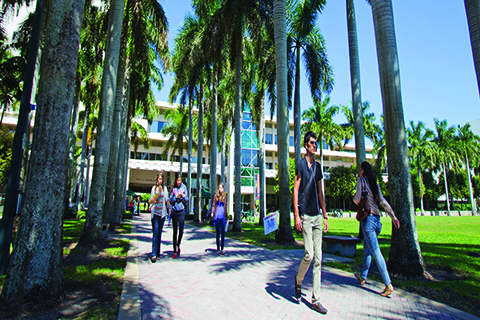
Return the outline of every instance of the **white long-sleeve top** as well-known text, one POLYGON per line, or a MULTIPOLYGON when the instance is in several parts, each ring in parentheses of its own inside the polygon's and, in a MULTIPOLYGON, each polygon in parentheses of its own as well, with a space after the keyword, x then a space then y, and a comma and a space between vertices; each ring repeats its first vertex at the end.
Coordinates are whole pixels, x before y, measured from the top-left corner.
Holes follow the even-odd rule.
MULTIPOLYGON (((367 198, 369 207, 371 208, 371 213, 380 216, 379 208, 375 200, 366 177, 359 177, 357 183, 357 190, 355 195, 353 199, 353 202, 358 205, 361 199, 362 194, 362 190, 366 190, 368 194, 367 198)), ((391 218, 394 219, 396 218, 392 208, 391 207, 383 196, 381 192, 380 188, 377 184, 378 190, 378 199, 380 204, 391 218)))
MULTIPOLYGON (((159 199, 161 199, 162 197, 157 198, 157 202, 152 204, 153 205, 151 206, 159 205, 159 204, 163 206, 162 211, 162 218, 166 216, 167 212, 167 208, 166 203, 168 199, 168 191, 166 187, 164 185, 163 194, 163 199, 163 203, 159 203, 159 199)), ((154 198, 157 192, 162 192, 161 190, 154 185, 151 190, 151 195, 150 200, 151 202, 154 198)), ((151 218, 152 220, 154 216, 154 212, 153 207, 152 208, 151 218)))

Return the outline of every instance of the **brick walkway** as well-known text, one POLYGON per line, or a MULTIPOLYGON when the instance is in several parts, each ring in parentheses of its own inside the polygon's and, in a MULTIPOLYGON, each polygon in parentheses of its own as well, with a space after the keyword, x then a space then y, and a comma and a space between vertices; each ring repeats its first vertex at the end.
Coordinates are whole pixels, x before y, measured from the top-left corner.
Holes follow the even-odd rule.
MULTIPOLYGON (((364 287, 360 287, 353 275, 333 268, 322 267, 322 291, 321 302, 329 310, 327 316, 322 316, 309 308, 312 288, 312 274, 310 269, 305 277, 302 287, 303 296, 299 304, 293 296, 293 280, 303 253, 302 250, 271 251, 226 238, 226 256, 216 255, 215 234, 186 224, 181 247, 181 258, 172 259, 172 228, 166 226, 162 237, 161 258, 155 263, 150 263, 151 245, 151 230, 150 215, 143 214, 133 220, 132 237, 125 277, 119 319, 311 319, 317 318, 338 319, 480 319, 467 313, 422 297, 396 289, 390 298, 381 297, 379 293, 385 286, 381 283, 369 280, 364 287)), ((326 254, 324 259, 330 258, 326 254)))

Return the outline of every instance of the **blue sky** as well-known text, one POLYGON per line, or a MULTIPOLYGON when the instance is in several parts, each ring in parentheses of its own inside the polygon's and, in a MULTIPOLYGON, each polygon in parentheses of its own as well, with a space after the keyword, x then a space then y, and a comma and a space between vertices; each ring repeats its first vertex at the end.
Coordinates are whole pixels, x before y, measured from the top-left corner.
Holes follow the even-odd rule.
MULTIPOLYGON (((406 125, 409 126, 409 121, 423 121, 428 128, 434 129, 434 117, 447 120, 449 125, 463 125, 467 122, 480 118, 480 104, 465 9, 463 1, 435 1, 393 0, 394 17, 399 57, 403 105, 406 125)), ((330 0, 317 21, 327 45, 327 52, 335 74, 335 85, 331 97, 331 105, 350 105, 351 96, 345 0, 330 0)), ((359 46, 362 95, 362 100, 371 102, 370 112, 374 112, 378 120, 382 111, 382 106, 372 14, 371 8, 365 0, 356 0, 355 5, 359 46)), ((173 40, 187 13, 191 12, 190 0, 160 0, 169 19, 170 33, 169 46, 173 50, 173 40)), ((173 77, 166 74, 164 89, 154 94, 157 100, 166 101, 173 77)), ((302 111, 313 105, 306 82, 302 81, 302 111)), ((335 120, 342 123, 345 119, 340 116, 335 120)))

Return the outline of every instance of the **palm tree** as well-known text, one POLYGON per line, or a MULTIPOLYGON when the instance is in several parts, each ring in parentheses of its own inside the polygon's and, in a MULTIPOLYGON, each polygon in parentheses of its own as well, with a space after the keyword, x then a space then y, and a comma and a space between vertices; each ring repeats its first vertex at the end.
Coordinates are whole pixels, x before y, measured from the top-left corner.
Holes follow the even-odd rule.
POLYGON ((23 57, 19 56, 14 56, 9 48, 4 41, 0 41, 0 108, 2 108, 2 112, 0 118, 0 126, 1 126, 6 109, 10 106, 14 106, 20 102, 22 92, 20 84, 21 84, 23 77, 23 71, 25 68, 25 61, 23 57))
POLYGON ((424 192, 423 187, 422 170, 426 163, 431 163, 433 157, 434 151, 434 147, 432 141, 434 135, 433 131, 426 128, 423 122, 419 121, 417 126, 413 121, 410 121, 410 128, 407 128, 407 138, 410 145, 409 152, 411 158, 417 169, 418 176, 419 182, 419 195, 421 206, 421 211, 422 217, 424 214, 424 205, 423 200, 424 192))
POLYGON ((301 2, 296 1, 292 2, 289 20, 290 20, 288 34, 290 47, 287 49, 293 51, 289 54, 295 59, 294 65, 295 69, 294 115, 295 162, 297 166, 301 158, 302 139, 300 130, 301 124, 300 90, 301 56, 303 56, 303 60, 305 65, 307 78, 309 83, 311 95, 314 100, 320 100, 323 92, 330 93, 333 88, 333 73, 326 54, 326 45, 320 30, 316 27, 316 23, 318 15, 324 8, 326 0, 301 0, 301 2))
POLYGON ((379 68, 385 126, 386 149, 388 160, 388 174, 391 196, 391 204, 402 226, 401 230, 393 229, 391 248, 389 256, 389 272, 397 273, 409 278, 423 278, 425 273, 425 265, 422 257, 415 224, 415 213, 409 163, 403 110, 401 94, 399 64, 395 35, 392 0, 370 0, 372 8, 377 49, 377 56, 379 68))
POLYGON ((465 0, 465 5, 468 22, 471 43, 473 54, 475 67, 477 78, 477 83, 480 94, 480 5, 479 1, 475 0, 465 0))
MULTIPOLYGON (((338 106, 329 106, 330 101, 330 97, 326 96, 324 101, 318 100, 314 100, 314 106, 304 111, 301 118, 306 121, 302 126, 302 132, 312 131, 316 133, 318 146, 320 150, 320 163, 323 172, 323 142, 332 150, 334 150, 336 144, 342 150, 342 142, 345 137, 343 127, 333 121, 334 116, 337 115, 340 109, 338 106)), ((325 181, 322 178, 322 187, 325 181)))
POLYGON ((187 130, 189 119, 188 109, 183 106, 179 106, 178 108, 166 110, 164 113, 165 119, 169 121, 162 129, 161 133, 168 138, 164 146, 164 155, 168 157, 168 153, 172 153, 172 162, 173 160, 173 155, 178 153, 180 157, 180 173, 182 173, 183 161, 184 139, 188 139, 187 130))
MULTIPOLYGON (((375 124, 376 117, 375 117, 374 113, 368 113, 370 106, 370 102, 366 101, 362 103, 361 111, 363 123, 362 128, 363 133, 364 131, 364 137, 369 138, 374 144, 377 138, 377 133, 381 131, 380 125, 375 124)), ((347 134, 344 143, 344 145, 348 143, 351 139, 351 135, 349 135, 349 132, 355 132, 355 119, 354 112, 353 102, 351 102, 351 107, 340 105, 341 109, 347 120, 346 124, 342 124, 342 126, 346 131, 347 134)))
POLYGON ((454 126, 447 128, 448 125, 446 120, 440 121, 438 119, 434 118, 436 133, 436 135, 432 142, 435 144, 435 151, 436 165, 440 165, 440 169, 444 175, 444 179, 446 200, 446 208, 449 216, 450 214, 450 202, 448 189, 447 174, 447 169, 451 167, 456 165, 456 158, 454 140, 456 129, 454 126))
POLYGON ((352 101, 353 118, 351 123, 353 123, 355 138, 356 163, 359 171, 362 162, 366 160, 364 132, 364 122, 362 108, 360 73, 360 69, 357 34, 354 0, 347 0, 346 4, 347 6, 347 15, 348 33, 349 51, 350 71, 351 79, 352 101))
MULTIPOLYGON (((196 17, 190 16, 185 18, 184 24, 175 40, 175 44, 173 56, 173 70, 175 73, 175 81, 170 91, 169 97, 171 104, 181 92, 180 104, 186 105, 188 98, 189 112, 189 138, 188 148, 189 160, 192 156, 193 138, 193 118, 192 116, 194 99, 196 99, 198 110, 198 121, 197 125, 198 131, 197 166, 197 196, 195 199, 195 220, 200 222, 201 218, 200 212, 202 168, 203 146, 203 87, 205 59, 201 42, 201 37, 204 28, 203 21, 199 21, 196 17)), ((187 183, 191 191, 191 161, 189 161, 187 183)), ((193 207, 189 203, 189 208, 193 207)))
POLYGON ((265 167, 265 97, 267 92, 271 105, 271 110, 275 110, 275 104, 276 100, 275 93, 275 82, 276 78, 275 65, 275 54, 273 28, 273 19, 271 18, 266 20, 264 25, 259 25, 251 31, 252 39, 251 43, 252 45, 251 56, 248 75, 250 85, 246 85, 246 91, 251 93, 250 102, 252 114, 252 119, 255 124, 259 141, 258 163, 259 163, 260 194, 259 213, 259 224, 262 225, 266 212, 265 190, 266 186, 265 167))
POLYGON ((102 230, 102 224, 105 220, 103 209, 108 168, 108 161, 110 154, 111 130, 110 123, 111 125, 113 114, 113 108, 115 101, 115 88, 119 56, 121 29, 125 1, 112 0, 109 17, 109 29, 107 39, 105 54, 104 69, 102 83, 101 96, 95 147, 95 159, 91 187, 92 190, 85 222, 84 228, 80 237, 80 243, 85 244, 95 244, 103 241, 102 230))
POLYGON ((466 168, 469 187, 470 198, 472 210, 472 214, 475 215, 477 212, 476 205, 473 194, 471 176, 471 172, 470 165, 473 158, 477 163, 479 159, 480 147, 480 137, 474 134, 470 129, 471 125, 468 123, 462 127, 459 124, 458 129, 458 134, 455 139, 459 149, 459 153, 465 160, 465 164, 464 162, 466 168))
MULTIPOLYGON (((286 25, 287 20, 286 7, 286 0, 273 0, 274 24, 274 30, 276 65, 277 93, 277 124, 278 146, 278 165, 279 187, 279 192, 284 195, 289 194, 289 146, 288 97, 287 74, 288 70, 287 61, 287 39, 286 34, 287 30, 286 25)), ((278 232, 276 236, 276 241, 279 242, 293 241, 293 237, 290 219, 290 197, 283 196, 279 198, 280 214, 280 223, 278 232)))
POLYGON ((46 298, 55 301, 63 294, 62 229, 64 184, 67 169, 66 164, 68 153, 68 139, 71 109, 74 98, 75 77, 84 1, 69 1, 57 0, 50 3, 49 14, 45 16, 45 28, 38 96, 37 101, 38 107, 35 119, 35 138, 31 149, 36 157, 32 157, 28 174, 24 202, 14 246, 1 296, 3 302, 7 304, 23 303, 27 298, 42 302, 46 298))

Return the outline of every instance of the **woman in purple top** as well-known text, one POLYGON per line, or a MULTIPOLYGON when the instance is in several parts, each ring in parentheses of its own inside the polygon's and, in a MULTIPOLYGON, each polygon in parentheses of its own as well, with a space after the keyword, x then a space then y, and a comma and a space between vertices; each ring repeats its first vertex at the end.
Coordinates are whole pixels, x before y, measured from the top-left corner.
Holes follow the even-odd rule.
POLYGON ((216 230, 216 236, 217 254, 220 254, 220 249, 223 256, 225 253, 224 249, 225 233, 225 228, 227 219, 226 204, 226 195, 224 192, 224 186, 221 182, 218 186, 217 190, 212 207, 212 215, 214 219, 214 223, 216 230), (221 236, 221 243, 220 240, 220 234, 221 236))
POLYGON ((184 231, 185 211, 186 204, 188 203, 188 194, 186 186, 182 182, 182 177, 180 173, 176 173, 170 194, 171 215, 173 223, 173 245, 174 253, 172 257, 174 259, 180 256, 180 246, 184 231))

